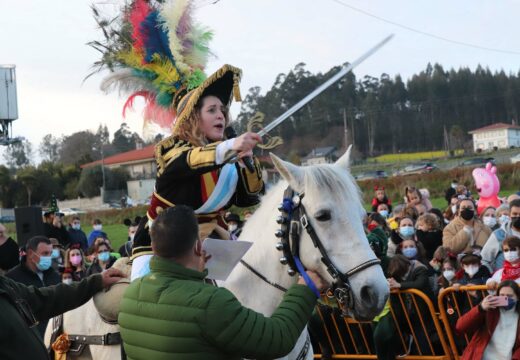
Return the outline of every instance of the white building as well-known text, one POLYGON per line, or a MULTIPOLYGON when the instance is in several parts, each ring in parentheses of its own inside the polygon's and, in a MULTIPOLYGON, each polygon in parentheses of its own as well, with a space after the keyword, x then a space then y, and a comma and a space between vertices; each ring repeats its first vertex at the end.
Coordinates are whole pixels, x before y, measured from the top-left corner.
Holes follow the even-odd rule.
POLYGON ((336 148, 332 146, 327 147, 316 148, 311 151, 306 157, 302 159, 302 164, 303 166, 332 163, 337 160, 336 153, 336 148))
POLYGON ((468 133, 472 135, 473 141, 474 152, 481 151, 493 150, 494 148, 501 149, 516 147, 520 147, 520 126, 512 124, 500 123, 494 124, 470 131, 468 133))

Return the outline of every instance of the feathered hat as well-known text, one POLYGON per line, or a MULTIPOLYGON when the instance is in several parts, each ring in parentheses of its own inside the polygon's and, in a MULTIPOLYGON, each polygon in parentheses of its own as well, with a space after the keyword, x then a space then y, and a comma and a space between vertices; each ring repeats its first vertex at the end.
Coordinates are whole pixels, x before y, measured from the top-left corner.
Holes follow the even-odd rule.
POLYGON ((95 41, 88 43, 102 53, 102 59, 94 64, 95 72, 108 68, 113 72, 102 81, 101 89, 106 92, 116 89, 129 95, 123 109, 123 118, 132 107, 135 99, 140 96, 145 99, 144 124, 156 124, 163 128, 173 127, 174 132, 179 125, 188 118, 198 100, 205 94, 217 95, 225 105, 229 104, 233 93, 236 100, 241 101, 238 85, 241 74, 240 69, 226 64, 207 79, 204 70, 210 53, 208 45, 213 36, 211 31, 193 21, 193 0, 169 0, 163 1, 135 0, 122 9, 122 16, 109 20, 102 18, 97 8, 93 7, 94 17, 102 30, 105 38, 103 42, 95 41))

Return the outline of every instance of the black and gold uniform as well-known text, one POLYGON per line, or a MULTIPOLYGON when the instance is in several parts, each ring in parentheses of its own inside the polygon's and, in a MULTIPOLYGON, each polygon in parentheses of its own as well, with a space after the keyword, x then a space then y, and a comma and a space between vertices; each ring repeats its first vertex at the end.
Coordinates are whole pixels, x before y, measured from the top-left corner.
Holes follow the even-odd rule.
MULTIPOLYGON (((200 147, 196 147, 185 141, 176 138, 172 136, 162 141, 156 146, 155 153, 157 168, 157 176, 155 188, 146 217, 142 220, 134 239, 133 256, 145 254, 151 254, 150 239, 148 232, 148 222, 154 220, 160 212, 169 207, 181 204, 189 206, 196 210, 203 205, 212 193, 218 180, 220 171, 223 164, 216 164, 216 147, 222 142, 216 142, 200 147)), ((233 205, 244 207, 255 205, 259 202, 259 195, 264 186, 258 161, 254 159, 255 169, 253 173, 236 163, 235 166, 239 176, 235 192, 226 207, 233 205)), ((199 224, 217 224, 218 211, 198 215, 199 224)), ((211 225, 207 229, 211 230, 211 225)))

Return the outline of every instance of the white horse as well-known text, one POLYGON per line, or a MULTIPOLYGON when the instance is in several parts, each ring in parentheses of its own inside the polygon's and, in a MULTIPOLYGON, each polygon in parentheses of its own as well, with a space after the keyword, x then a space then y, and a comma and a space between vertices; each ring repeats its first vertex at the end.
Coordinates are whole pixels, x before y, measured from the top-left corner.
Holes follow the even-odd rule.
MULTIPOLYGON (((247 264, 270 282, 288 288, 297 281, 297 277, 288 275, 288 267, 279 262, 282 253, 276 248, 277 240, 274 234, 280 227, 275 220, 278 211, 275 210, 282 200, 284 191, 288 185, 297 192, 304 195, 301 202, 305 209, 308 220, 322 243, 329 257, 340 272, 345 273, 363 264, 367 264, 376 258, 368 243, 362 224, 362 218, 365 211, 361 203, 360 192, 349 170, 350 148, 334 165, 323 165, 300 167, 284 161, 275 156, 271 156, 275 166, 285 180, 277 184, 262 200, 261 206, 245 224, 240 239, 254 241, 253 245, 243 258, 247 264)), ((238 264, 224 284, 239 299, 242 304, 267 316, 271 315, 283 299, 284 292, 262 279, 243 264, 238 264)), ((382 310, 389 294, 388 284, 380 266, 370 266, 349 277, 354 306, 350 310, 350 314, 360 320, 371 319, 382 310)), ((317 271, 322 277, 333 281, 322 261, 322 255, 314 245, 308 233, 302 229, 300 243, 300 255, 301 261, 307 269, 317 271)), ((308 338, 307 329, 300 337, 296 346, 286 359, 300 359, 308 338)), ((312 347, 310 347, 305 359, 313 359, 312 347)))
MULTIPOLYGON (((347 274, 354 270, 348 277, 353 306, 350 310, 351 315, 361 320, 371 319, 381 311, 389 295, 388 285, 380 266, 374 266, 376 258, 369 245, 362 226, 362 219, 364 212, 361 202, 359 189, 349 171, 350 148, 335 164, 299 167, 283 161, 276 156, 272 156, 274 164, 284 179, 264 196, 260 207, 246 223, 241 235, 241 239, 253 241, 253 245, 244 258, 245 263, 270 282, 276 284, 278 288, 269 284, 242 263, 237 265, 223 286, 232 291, 242 304, 269 317, 280 303, 284 294, 281 289, 289 287, 297 281, 297 277, 288 275, 289 266, 281 264, 279 260, 282 254, 276 247, 279 240, 274 234, 280 227, 275 220, 278 213, 278 204, 282 201, 285 188, 289 185, 296 192, 303 195, 301 203, 304 207, 308 220, 322 244, 327 256, 340 274, 347 274)), ((317 272, 329 281, 334 282, 322 260, 323 254, 315 247, 311 237, 301 228, 299 251, 301 261, 306 268, 317 272)), ((307 330, 304 330, 293 350, 285 359, 313 359, 312 348, 309 343, 307 330)), ((79 324, 85 321, 86 313, 74 310, 64 321, 64 330, 70 333, 72 324, 79 324)), ((91 346, 93 359, 108 359, 118 358, 119 350, 112 350, 112 357, 103 355, 94 355, 96 346, 91 346)), ((88 315, 101 323, 99 316, 92 314, 88 315)), ((87 334, 100 333, 91 329, 87 334)))

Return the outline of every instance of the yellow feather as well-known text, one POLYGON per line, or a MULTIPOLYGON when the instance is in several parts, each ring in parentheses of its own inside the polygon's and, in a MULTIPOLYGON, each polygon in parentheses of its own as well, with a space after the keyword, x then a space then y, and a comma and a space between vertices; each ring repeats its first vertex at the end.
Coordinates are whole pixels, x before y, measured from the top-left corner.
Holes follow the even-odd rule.
POLYGON ((185 11, 189 11, 190 0, 168 0, 163 6, 160 12, 160 15, 164 21, 163 26, 168 30, 169 46, 177 67, 184 75, 186 78, 191 72, 191 67, 186 62, 183 55, 183 50, 184 48, 181 40, 176 35, 176 30, 182 16, 185 11))

